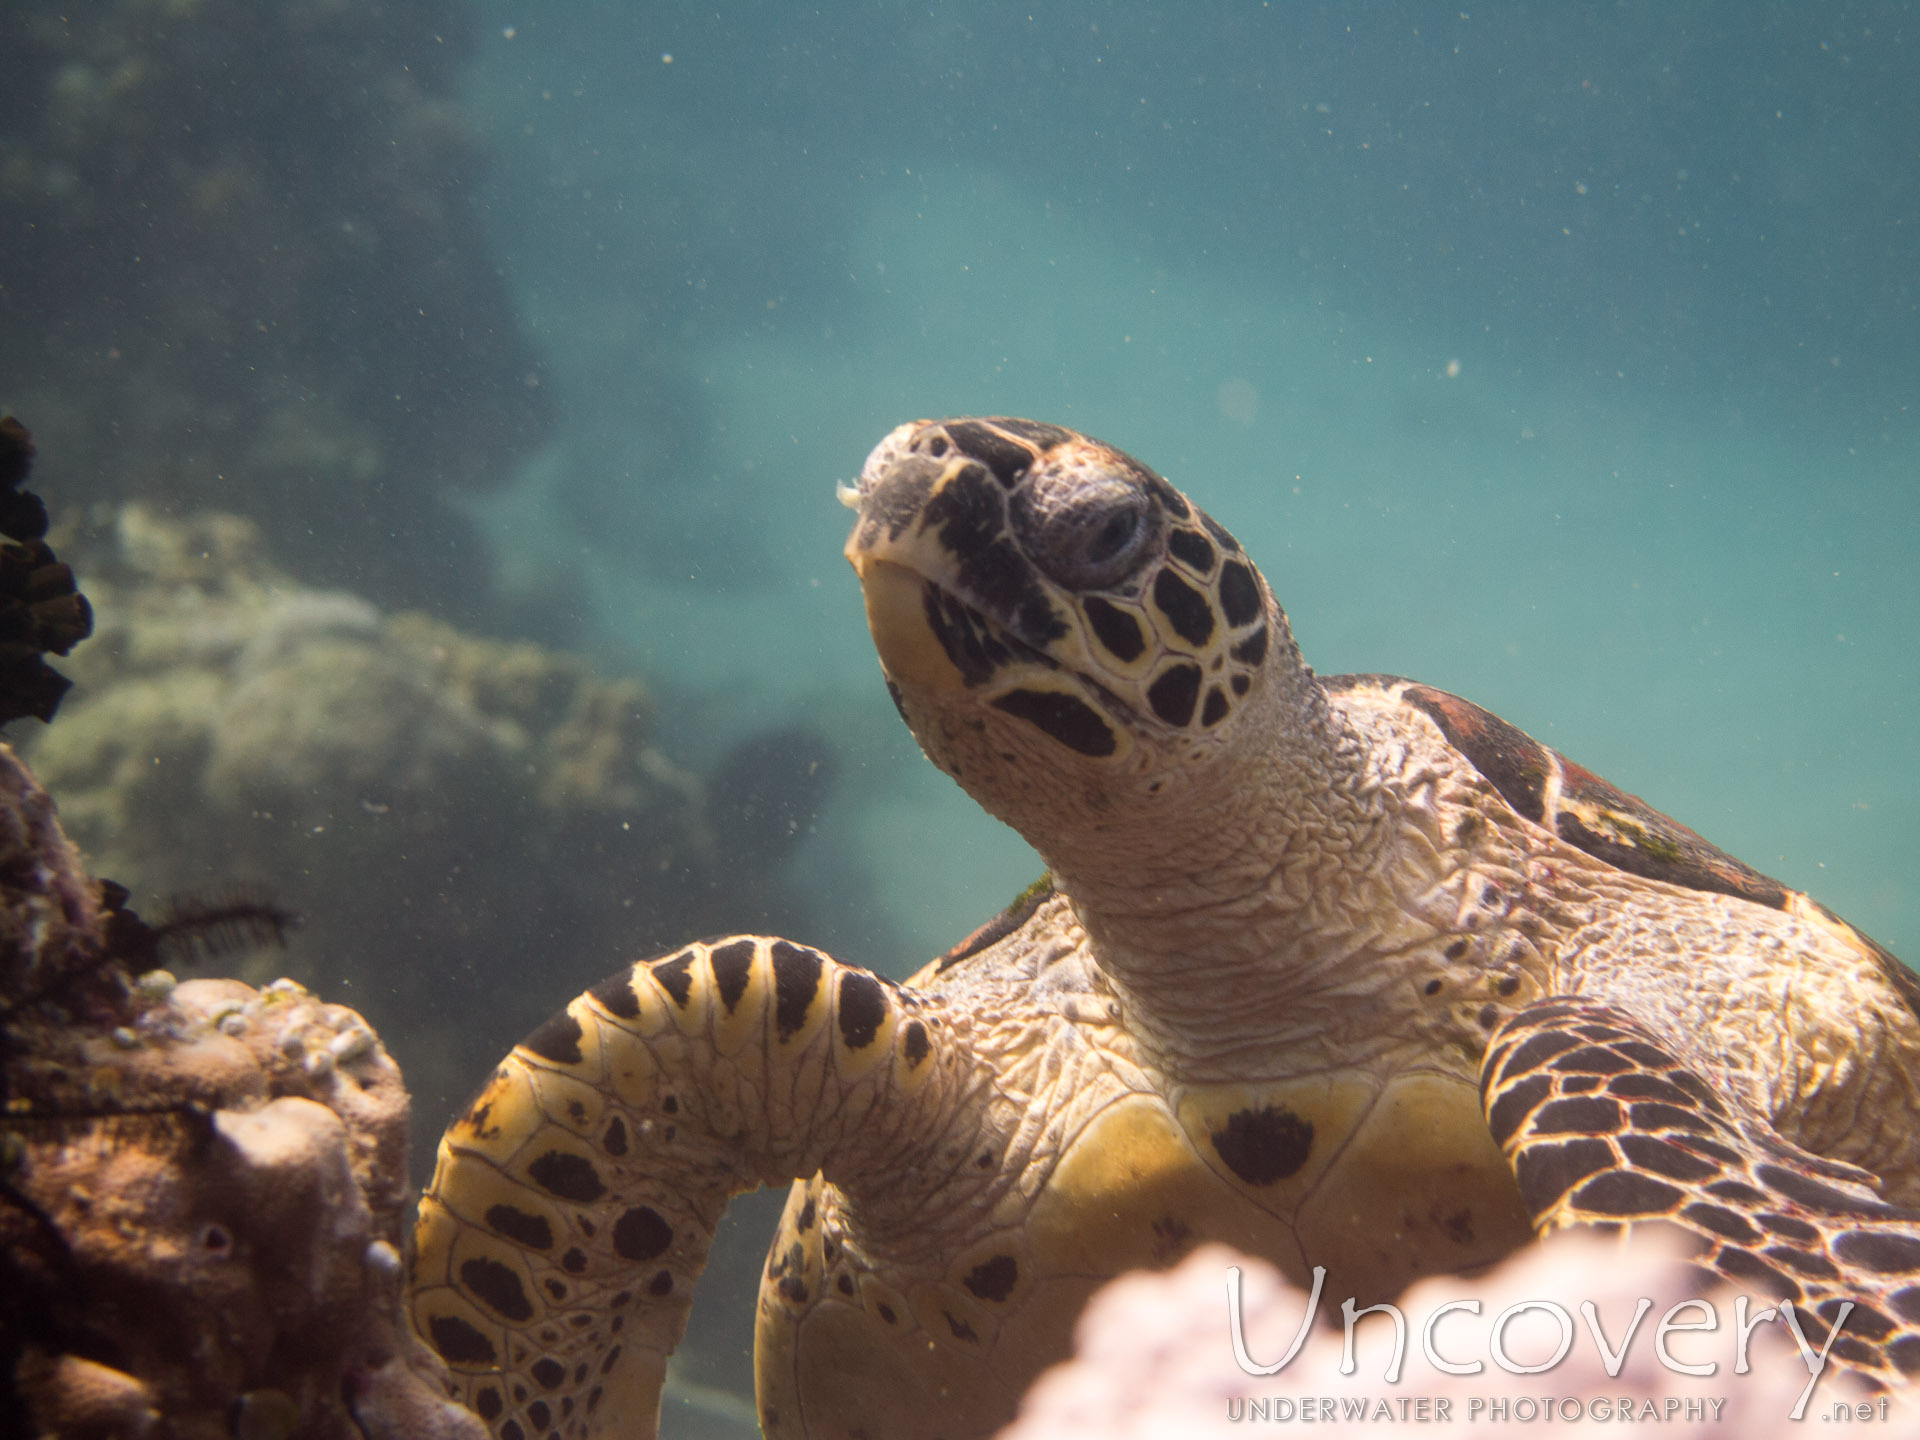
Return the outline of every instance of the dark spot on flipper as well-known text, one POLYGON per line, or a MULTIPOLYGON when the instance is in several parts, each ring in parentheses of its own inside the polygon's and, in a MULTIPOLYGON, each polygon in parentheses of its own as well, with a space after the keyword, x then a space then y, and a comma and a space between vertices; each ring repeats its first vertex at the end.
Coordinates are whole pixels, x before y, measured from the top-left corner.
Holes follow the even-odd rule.
POLYGON ((1457 960, 1464 956, 1470 947, 1470 942, 1465 939, 1457 939, 1449 944, 1444 951, 1445 957, 1451 960, 1457 960))
POLYGON ((693 952, 685 951, 668 960, 654 963, 651 971, 655 979, 668 993, 677 1007, 684 1008, 688 1003, 691 995, 693 952))
POLYGON ((1584 1097, 1551 1101, 1543 1106, 1535 1117, 1531 1128, 1533 1133, 1546 1135, 1571 1134, 1604 1135, 1611 1134, 1619 1128, 1622 1113, 1617 1102, 1602 1097, 1584 1097))
POLYGON ((1145 642, 1139 622, 1135 617, 1097 596, 1089 596, 1083 602, 1084 609, 1096 637, 1105 648, 1123 662, 1131 662, 1144 652, 1145 642))
POLYGON ((1267 627, 1263 625, 1232 646, 1229 652, 1234 661, 1255 668, 1265 659, 1269 638, 1267 627))
POLYGON ((885 1324, 892 1325, 897 1322, 897 1317, 891 1306, 881 1301, 876 1307, 877 1312, 885 1324))
MULTIPOLYGON (((547 1291, 550 1297, 557 1302, 565 1301, 569 1292, 568 1287, 561 1281, 549 1278, 543 1282, 543 1286, 547 1291)), ((590 1322, 591 1317, 574 1316, 576 1322, 584 1318, 590 1322)))
POLYGON ((851 1296, 854 1292, 855 1288, 850 1276, 843 1273, 837 1278, 836 1285, 839 1291, 844 1295, 851 1296))
POLYGON ((1204 535, 1197 531, 1175 528, 1167 536, 1167 545, 1171 554, 1203 577, 1211 571, 1217 557, 1213 546, 1204 535))
MULTIPOLYGON (((545 1400, 537 1400, 528 1406, 527 1417, 537 1432, 545 1432, 552 1424, 552 1411, 545 1400)), ((539 1364, 553 1364, 550 1361, 537 1362, 536 1371, 539 1364)))
POLYGON ((1810 1209, 1824 1213, 1852 1217, 1891 1216, 1899 1213, 1889 1206, 1854 1196, 1794 1171, 1776 1165, 1764 1164, 1757 1167, 1755 1173, 1764 1185, 1810 1209))
POLYGON ((1685 1194, 1680 1188, 1642 1173, 1614 1170, 1596 1176, 1581 1186, 1571 1198, 1575 1206, 1594 1213, 1609 1215, 1666 1215, 1685 1194))
POLYGON ((925 1060, 930 1051, 930 1041, 925 1025, 918 1019, 906 1025, 903 1040, 903 1053, 910 1067, 916 1067, 925 1060))
POLYGON ((1230 680, 1230 687, 1236 696, 1245 696, 1249 691, 1251 682, 1248 676, 1244 674, 1234 674, 1230 680))
POLYGON ((812 1228, 817 1218, 816 1206, 811 1194, 806 1201, 799 1216, 796 1221, 796 1230, 800 1233, 804 1233, 812 1228))
POLYGON ((1148 689, 1148 700, 1155 714, 1167 724, 1181 728, 1190 722, 1198 699, 1202 676, 1199 666, 1183 663, 1170 667, 1157 678, 1148 689))
POLYGON ((976 1341, 978 1337, 967 1323, 957 1318, 948 1311, 943 1311, 951 1332, 954 1338, 965 1341, 976 1341))
POLYGON ((605 1193, 605 1185, 595 1167, 585 1157, 562 1151, 549 1151, 534 1159, 528 1166, 528 1175, 535 1183, 557 1197, 581 1203, 591 1203, 605 1193))
POLYGON ((1112 729, 1093 708, 1077 697, 1060 691, 1017 689, 995 698, 991 703, 994 708, 1031 724, 1062 744, 1079 753, 1096 757, 1111 755, 1118 747, 1112 729))
POLYGON ((612 1234, 614 1252, 625 1259, 640 1262, 652 1260, 665 1252, 673 1240, 673 1229, 658 1212, 649 1206, 641 1205, 628 1208, 615 1223, 612 1234))
POLYGON ((710 962, 717 990, 728 1015, 734 1011, 748 984, 755 948, 754 941, 741 938, 719 946, 711 952, 710 962))
POLYGON ((562 1255, 561 1260, 562 1267, 570 1273, 575 1274, 583 1273, 587 1265, 587 1258, 582 1250, 576 1247, 572 1247, 562 1255))
POLYGON ((1002 1254, 994 1256, 972 1269, 964 1279, 965 1287, 980 1299, 1003 1303, 1012 1292, 1018 1280, 1018 1263, 1014 1256, 1002 1254))
POLYGON ((1237 627, 1258 618, 1262 608, 1258 583, 1249 567, 1239 562, 1228 562, 1222 569, 1218 583, 1218 591, 1222 609, 1230 626, 1237 627))
POLYGON ((1212 637, 1216 616, 1206 598, 1171 569, 1162 569, 1155 578, 1152 591, 1155 604, 1180 637, 1196 647, 1203 645, 1212 637))
POLYGON ((787 1040, 804 1025, 810 1009, 819 992, 824 961, 819 952, 778 939, 772 946, 776 1008, 776 1029, 779 1040, 787 1040))
MULTIPOLYGON (((501 1414, 504 1408, 504 1399, 498 1388, 486 1385, 475 1393, 473 1409, 483 1420, 491 1422, 501 1414)), ((489 1346, 489 1361, 491 1358, 491 1347, 489 1346)))
POLYGON ((795 1304, 805 1304, 809 1297, 809 1292, 804 1282, 799 1276, 790 1274, 782 1278, 777 1285, 777 1291, 782 1297, 795 1304))
POLYGON ((462 1285, 479 1300, 505 1319, 516 1323, 525 1321, 533 1315, 534 1309, 523 1288, 519 1274, 508 1266, 485 1257, 471 1257, 461 1264, 459 1274, 462 1285))
POLYGON ((600 1364, 600 1374, 605 1375, 611 1372, 622 1352, 623 1347, 617 1344, 610 1347, 600 1364))
POLYGON ((545 1022, 521 1042, 522 1048, 545 1059, 561 1064, 578 1064, 583 1059, 580 1043, 583 1033, 580 1024, 569 1012, 562 1011, 545 1022))
POLYGON ((1719 1165, 1656 1137, 1640 1134, 1630 1133, 1619 1137, 1620 1147, 1629 1160, 1645 1169, 1667 1177, 1691 1182, 1707 1179, 1721 1172, 1719 1165))
POLYGON ((1312 1124, 1287 1108, 1269 1105, 1239 1110, 1229 1116, 1224 1129, 1209 1132, 1211 1140, 1223 1163, 1238 1177, 1250 1185, 1268 1185, 1298 1172, 1311 1153, 1314 1131, 1312 1124))
POLYGON ((1598 1172, 1609 1169, 1617 1163, 1612 1147, 1604 1140, 1585 1138, 1565 1142, 1530 1145, 1515 1156, 1515 1172, 1519 1190, 1531 1214, 1538 1216, 1549 1210, 1577 1184, 1598 1172))
MULTIPOLYGON (((1799 1302, 1804 1292, 1798 1282, 1769 1265, 1751 1252, 1734 1246, 1722 1247, 1714 1259, 1715 1266, 1723 1272, 1738 1279, 1754 1282, 1768 1288, 1768 1298, 1782 1297, 1799 1302)), ((1809 1340, 1816 1338, 1809 1333, 1809 1340)))
POLYGON ((610 1119, 604 1132, 602 1143, 608 1154, 617 1157, 626 1155, 628 1145, 627 1130, 621 1117, 615 1116, 610 1119))
POLYGON ((1443 983, 1440 979, 1436 978, 1427 982, 1423 989, 1423 993, 1428 996, 1437 995, 1443 987, 1443 983))
POLYGON ((674 1284, 673 1277, 669 1271, 662 1270, 655 1275, 648 1288, 649 1294, 655 1297, 663 1297, 672 1293, 674 1284))
POLYGON ((1762 1233, 1744 1216, 1732 1210, 1702 1202, 1696 1202, 1687 1206, 1680 1212, 1682 1218, 1714 1234, 1742 1245, 1754 1245, 1764 1240, 1762 1233))
POLYGON ((1920 1239, 1885 1231, 1856 1230, 1842 1234, 1833 1243, 1834 1253, 1843 1261, 1880 1274, 1908 1274, 1920 1272, 1920 1239))
POLYGON ((1491 1107, 1488 1114, 1489 1128, 1496 1142, 1504 1146, 1520 1124, 1553 1089, 1552 1078, 1542 1075, 1531 1075, 1507 1089, 1491 1107))
POLYGON ((485 1212, 486 1224, 496 1233, 528 1248, 546 1250, 554 1243, 551 1226, 545 1217, 529 1213, 505 1204, 494 1204, 485 1212))
POLYGON ((527 1440, 526 1433, 516 1420, 507 1420, 502 1426, 499 1433, 499 1440, 527 1440))
POLYGON ((662 1098, 661 1105, 662 1112, 669 1115, 678 1114, 679 1104, 676 1096, 671 1093, 662 1098))
POLYGON ((885 991, 873 976, 859 971, 844 971, 838 979, 837 1018, 842 1040, 850 1050, 860 1050, 872 1043, 886 1015, 885 991))
POLYGON ((1514 1077, 1539 1068, 1554 1057, 1579 1045, 1579 1041, 1573 1037, 1557 1031, 1542 1031, 1531 1036, 1506 1058, 1499 1070, 1499 1082, 1503 1084, 1514 1077))
POLYGON ((593 987, 589 992, 592 999, 617 1018, 632 1019, 637 1017, 641 1010, 640 1002, 632 987, 632 974, 630 970, 609 977, 593 987))
POLYGON ((1520 977, 1510 975, 1500 978, 1495 985, 1496 993, 1504 997, 1509 997, 1517 993, 1521 984, 1520 977))
POLYGON ((449 1365, 494 1365, 498 1359, 497 1351, 488 1337, 464 1319, 448 1315, 432 1316, 428 1322, 428 1331, 435 1350, 449 1365))
POLYGON ((1225 717, 1229 709, 1229 704, 1223 692, 1217 686, 1209 688, 1201 713, 1201 723, 1203 727, 1212 727, 1225 717))

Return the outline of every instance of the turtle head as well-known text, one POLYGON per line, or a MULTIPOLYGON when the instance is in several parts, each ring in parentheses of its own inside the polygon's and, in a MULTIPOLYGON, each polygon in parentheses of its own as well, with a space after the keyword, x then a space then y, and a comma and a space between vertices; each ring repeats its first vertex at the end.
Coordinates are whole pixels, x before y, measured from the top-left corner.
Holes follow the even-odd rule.
MULTIPOLYGON (((1301 670, 1283 615, 1234 538, 1155 472, 1110 446, 1063 428, 998 417, 920 422, 898 427, 877 446, 843 499, 859 513, 845 552, 861 578, 870 628, 897 705, 929 756, 1054 861, 1038 811, 1093 808, 1118 821, 1130 793, 1149 803, 1183 770, 1193 776, 1235 753, 1279 674, 1301 670)), ((1064 823, 1084 829, 1084 814, 1064 823)))

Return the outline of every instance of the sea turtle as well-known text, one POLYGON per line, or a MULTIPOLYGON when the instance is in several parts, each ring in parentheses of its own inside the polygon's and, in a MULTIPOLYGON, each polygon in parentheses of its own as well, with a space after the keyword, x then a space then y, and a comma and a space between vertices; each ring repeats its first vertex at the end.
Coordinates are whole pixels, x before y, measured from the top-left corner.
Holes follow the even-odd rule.
POLYGON ((1064 1355, 1082 1301, 1106 1278, 1222 1239, 1362 1303, 1391 1297, 1412 1277, 1481 1265, 1558 1226, 1670 1221, 1694 1234, 1708 1262, 1769 1302, 1792 1298, 1816 1346, 1842 1299, 1856 1302, 1831 1350, 1839 1363, 1890 1381, 1920 1366, 1920 985, 1890 954, 1834 916, 1471 703, 1386 675, 1318 677, 1303 663, 1280 607, 1233 537, 1151 469, 1083 434, 1026 420, 909 423, 884 438, 844 497, 859 513, 848 545, 891 696, 929 757, 1041 853, 1049 878, 903 986, 778 937, 721 937, 633 966, 592 988, 516 1048, 445 1137, 416 1235, 409 1302, 417 1329, 450 1365, 459 1393, 503 1438, 654 1433, 663 1374, 718 1218, 734 1192, 797 1178, 771 1250, 758 1307, 757 1402, 767 1435, 902 1440, 991 1434, 1041 1367, 1064 1355))

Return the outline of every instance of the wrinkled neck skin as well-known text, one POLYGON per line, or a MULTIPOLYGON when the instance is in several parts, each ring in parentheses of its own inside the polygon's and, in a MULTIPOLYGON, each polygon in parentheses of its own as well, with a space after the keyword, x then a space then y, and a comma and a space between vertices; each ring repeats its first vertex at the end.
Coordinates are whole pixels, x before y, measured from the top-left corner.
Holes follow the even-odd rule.
POLYGON ((1283 614, 1269 602, 1277 643, 1261 684, 1221 733, 1183 741, 1192 755, 1142 745, 1132 764, 1107 767, 1073 756, 994 714, 981 734, 976 716, 921 732, 923 744, 988 810, 1015 827, 1041 855, 1085 927, 1103 969, 1132 1012, 1129 1023, 1177 1053, 1217 1052, 1243 1025, 1249 1042, 1270 1045, 1295 1017, 1303 1034, 1315 1029, 1310 998, 1335 995, 1345 981, 1341 963, 1366 941, 1353 917, 1373 907, 1354 891, 1387 868, 1376 860, 1390 836, 1381 788, 1369 783, 1366 746, 1335 712, 1292 644, 1283 614), (940 734, 953 746, 943 759, 940 734))

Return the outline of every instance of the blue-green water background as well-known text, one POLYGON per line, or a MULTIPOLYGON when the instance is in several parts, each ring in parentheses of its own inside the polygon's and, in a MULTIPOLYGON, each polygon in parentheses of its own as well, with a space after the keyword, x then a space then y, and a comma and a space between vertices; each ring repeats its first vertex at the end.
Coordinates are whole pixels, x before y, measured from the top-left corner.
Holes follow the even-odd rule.
POLYGON ((1034 12, 987 5, 487 6, 469 104, 496 155, 490 230, 561 410, 560 436, 494 518, 566 515, 543 562, 589 576, 602 643, 684 697, 668 710, 672 740, 693 751, 802 715, 849 757, 820 852, 859 866, 909 953, 864 953, 860 913, 834 937, 848 957, 901 972, 973 925, 1037 870, 1030 853, 915 756, 877 681, 831 491, 889 426, 916 415, 1007 411, 1068 423, 1126 446, 1192 492, 1260 558, 1317 667, 1403 672, 1470 696, 1848 916, 1903 954, 1920 954, 1916 635, 1920 635, 1920 434, 1917 430, 1920 94, 1907 6, 1063 5, 1034 12))
POLYGON ((560 419, 554 441, 482 516, 513 541, 506 579, 535 591, 560 570, 585 591, 593 643, 665 692, 665 743, 696 761, 757 730, 803 718, 842 750, 842 785, 802 858, 862 896, 824 937, 846 958, 902 973, 979 921, 1037 871, 1032 855, 918 758, 886 701, 867 642, 833 491, 891 425, 919 415, 1004 412, 1066 423, 1123 445, 1188 489, 1258 557, 1318 669, 1402 672, 1469 696, 1849 917, 1901 954, 1920 955, 1916 636, 1920 638, 1920 312, 1920 89, 1911 7, 1886 4, 1353 5, 867 4, 483 4, 466 98, 494 160, 487 226, 560 419))
POLYGON ((798 714, 830 735, 853 763, 826 823, 851 840, 919 953, 947 943, 1031 874, 1034 860, 913 754, 878 685, 831 491, 888 427, 918 415, 1003 411, 1068 423, 1123 445, 1191 491, 1260 558, 1318 669, 1403 672, 1470 696, 1849 916, 1897 950, 1920 954, 1916 822, 1920 501, 1920 93, 1908 5, 1059 5, 1035 12, 983 4, 532 6, 488 1, 467 99, 496 164, 486 199, 491 236, 559 409, 559 436, 490 516, 544 533, 508 558, 529 585, 550 565, 587 581, 600 643, 681 694, 667 731, 694 754, 798 714))

